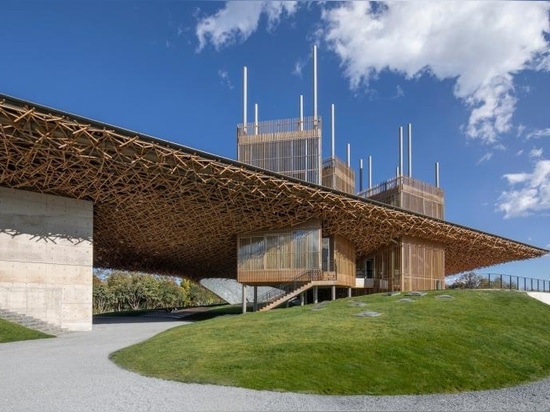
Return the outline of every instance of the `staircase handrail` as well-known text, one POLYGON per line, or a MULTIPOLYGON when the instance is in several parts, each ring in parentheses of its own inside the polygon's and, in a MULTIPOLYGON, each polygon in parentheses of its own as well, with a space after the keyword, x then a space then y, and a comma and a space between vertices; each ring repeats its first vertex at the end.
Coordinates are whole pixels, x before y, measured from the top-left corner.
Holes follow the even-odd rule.
POLYGON ((265 305, 270 303, 276 299, 285 295, 298 288, 298 286, 301 286, 309 282, 317 280, 321 280, 322 273, 321 269, 312 269, 304 272, 292 279, 291 281, 285 282, 275 287, 269 291, 265 293, 258 298, 259 305, 265 305))

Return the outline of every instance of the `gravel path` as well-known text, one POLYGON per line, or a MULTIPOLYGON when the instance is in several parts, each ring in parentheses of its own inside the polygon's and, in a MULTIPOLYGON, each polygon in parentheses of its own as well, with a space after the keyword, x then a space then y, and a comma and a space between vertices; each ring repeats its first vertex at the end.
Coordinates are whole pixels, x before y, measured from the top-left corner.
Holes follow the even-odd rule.
POLYGON ((503 390, 464 393, 455 395, 392 396, 326 396, 260 391, 209 385, 185 384, 144 377, 124 370, 109 361, 108 355, 115 350, 143 340, 166 329, 185 324, 182 320, 163 317, 97 319, 92 332, 75 332, 52 339, 6 343, 0 345, 0 410, 5 411, 256 411, 341 411, 495 411, 550 410, 550 378, 535 383, 503 390))

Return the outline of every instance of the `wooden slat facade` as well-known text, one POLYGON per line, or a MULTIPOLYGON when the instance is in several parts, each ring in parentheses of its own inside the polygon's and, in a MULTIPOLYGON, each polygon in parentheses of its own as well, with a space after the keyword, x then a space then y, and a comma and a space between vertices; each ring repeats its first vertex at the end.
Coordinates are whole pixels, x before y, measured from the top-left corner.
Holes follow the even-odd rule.
POLYGON ((315 121, 311 116, 303 119, 285 119, 252 123, 245 125, 240 124, 237 128, 237 151, 238 161, 257 167, 316 184, 320 183, 321 167, 321 125, 320 120, 315 121))
POLYGON ((354 287, 355 285, 356 271, 356 256, 354 243, 340 235, 336 235, 334 238, 334 256, 337 284, 341 286, 354 287))
POLYGON ((322 170, 322 185, 331 188, 350 194, 355 194, 355 172, 338 158, 328 158, 323 161, 322 170))
POLYGON ((403 291, 445 289, 445 253, 444 248, 436 243, 407 237, 401 241, 402 265, 401 269, 402 277, 402 284, 401 288, 403 291))
POLYGON ((406 176, 399 176, 382 183, 370 189, 368 189, 360 193, 361 196, 390 205, 402 208, 417 213, 443 220, 444 218, 444 193, 442 189, 410 177, 406 176))

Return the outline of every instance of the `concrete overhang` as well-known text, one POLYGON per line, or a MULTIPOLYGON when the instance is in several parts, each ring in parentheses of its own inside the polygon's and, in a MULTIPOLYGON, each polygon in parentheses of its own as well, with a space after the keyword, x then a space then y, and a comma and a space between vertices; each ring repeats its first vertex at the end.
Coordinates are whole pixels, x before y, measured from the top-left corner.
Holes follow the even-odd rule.
POLYGON ((448 275, 507 262, 538 257, 547 254, 547 250, 459 225, 435 219, 256 168, 228 159, 0 94, 0 186, 93 201, 94 205, 94 266, 127 269, 138 269, 185 276, 197 279, 204 277, 236 277, 237 267, 236 236, 241 233, 296 225, 314 218, 322 220, 325 235, 339 234, 354 242, 360 258, 402 236, 411 236, 436 242, 445 247, 445 268, 448 275))

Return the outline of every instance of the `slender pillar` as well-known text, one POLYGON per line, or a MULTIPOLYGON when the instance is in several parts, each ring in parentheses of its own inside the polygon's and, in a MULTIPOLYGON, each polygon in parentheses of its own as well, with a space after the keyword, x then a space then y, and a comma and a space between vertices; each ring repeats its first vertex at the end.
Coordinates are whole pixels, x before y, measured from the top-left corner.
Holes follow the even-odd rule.
POLYGON ((303 306, 304 306, 305 302, 305 298, 304 293, 305 292, 300 293, 300 305, 303 306))
POLYGON ((247 309, 246 286, 245 284, 242 284, 242 313, 246 313, 247 309))
POLYGON ((300 124, 300 128, 299 126, 300 131, 303 131, 304 129, 304 124, 303 126, 304 121, 303 102, 303 95, 300 95, 299 104, 299 108, 300 124))
POLYGON ((256 285, 253 287, 254 295, 253 312, 256 312, 258 308, 258 288, 256 285))
POLYGON ((332 286, 331 287, 331 300, 335 300, 336 298, 336 286, 334 285, 332 286))
POLYGON ((243 68, 243 132, 246 133, 247 131, 247 68, 245 65, 243 68))
POLYGON ((408 125, 408 176, 412 178, 412 126, 410 122, 408 125))
POLYGON ((314 304, 317 304, 318 302, 318 286, 314 286, 313 291, 313 296, 314 304))
POLYGON ((350 168, 351 166, 351 154, 350 143, 348 143, 347 146, 347 167, 350 168))
POLYGON ((331 103, 331 158, 334 159, 335 155, 335 105, 331 103))
POLYGON ((352 288, 350 287, 348 287, 348 297, 352 297, 352 288))
POLYGON ((360 159, 359 176, 359 191, 362 192, 363 188, 363 159, 360 159))
POLYGON ((336 173, 335 150, 335 108, 334 104, 331 104, 331 160, 333 168, 331 188, 336 189, 336 173))
POLYGON ((317 127, 317 48, 314 44, 313 49, 313 107, 314 127, 317 127))
POLYGON ((399 127, 399 166, 398 177, 403 175, 403 126, 399 127))
POLYGON ((439 162, 436 162, 435 165, 435 183, 437 188, 441 187, 440 186, 439 175, 439 162))

